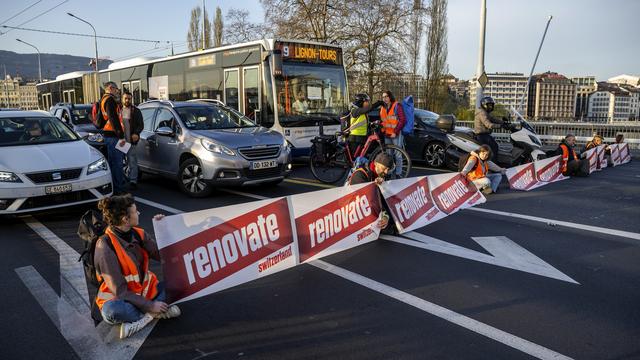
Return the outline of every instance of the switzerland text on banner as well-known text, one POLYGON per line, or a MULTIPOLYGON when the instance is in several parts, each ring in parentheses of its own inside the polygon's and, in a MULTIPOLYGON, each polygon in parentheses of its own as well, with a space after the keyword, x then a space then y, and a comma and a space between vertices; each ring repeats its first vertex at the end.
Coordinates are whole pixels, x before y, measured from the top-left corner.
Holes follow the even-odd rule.
POLYGON ((486 201, 485 197, 478 191, 474 184, 459 173, 453 173, 451 174, 443 174, 428 176, 427 178, 433 201, 441 211, 448 215, 452 214, 461 209, 468 208, 475 205, 483 203, 486 201))
POLYGON ((440 219, 447 215, 440 211, 435 205, 431 197, 427 177, 422 177, 410 178, 387 181, 383 182, 379 187, 391 213, 393 219, 400 233, 404 233, 427 225, 440 219))
POLYGON ((610 145, 611 153, 611 161, 612 159, 613 166, 617 166, 621 164, 620 144, 612 144, 610 145))
POLYGON ((621 144, 620 145, 620 150, 621 164, 623 164, 627 163, 631 161, 631 156, 628 143, 623 143, 621 144))
POLYGON ((539 182, 549 183, 567 179, 569 178, 562 175, 562 156, 556 156, 546 159, 534 161, 534 165, 536 170, 536 176, 539 182))
POLYGON ((380 230, 377 224, 381 210, 380 196, 375 183, 368 183, 305 193, 290 196, 295 222, 300 258, 300 262, 309 261, 342 251, 378 239, 380 230))
POLYGON ((535 171, 535 167, 534 163, 530 163, 521 165, 509 168, 507 168, 506 173, 509 183, 511 189, 528 191, 534 189, 543 185, 538 182, 535 171))
POLYGON ((606 156, 606 149, 607 145, 602 144, 597 147, 598 158, 599 160, 598 165, 598 169, 601 170, 607 167, 608 166, 608 162, 606 156))
POLYGON ((164 217, 161 221, 154 221, 154 228, 161 256, 166 289, 169 302, 175 303, 196 298, 232 287, 297 265, 297 251, 295 247, 292 217, 287 198, 278 198, 164 217))
POLYGON ((598 164, 599 160, 598 155, 598 151, 597 147, 595 147, 586 151, 585 152, 585 159, 587 159, 589 163, 589 173, 593 173, 594 171, 598 170, 598 164))

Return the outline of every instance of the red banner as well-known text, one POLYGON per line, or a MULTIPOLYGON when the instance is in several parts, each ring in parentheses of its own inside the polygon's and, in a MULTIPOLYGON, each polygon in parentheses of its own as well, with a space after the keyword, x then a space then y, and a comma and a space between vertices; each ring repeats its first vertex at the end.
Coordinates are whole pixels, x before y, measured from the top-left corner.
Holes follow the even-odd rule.
POLYGON ((568 177, 562 176, 562 166, 563 162, 561 156, 556 156, 551 158, 535 161, 536 176, 539 182, 553 182, 567 179, 568 177))
POLYGON ((477 204, 483 203, 487 200, 477 189, 473 183, 468 180, 458 172, 453 174, 444 174, 429 176, 428 179, 431 190, 432 197, 435 203, 441 211, 448 215, 456 212, 461 209, 467 208, 477 204))
POLYGON ((518 190, 528 191, 536 188, 542 185, 538 181, 536 176, 535 167, 534 163, 529 163, 527 164, 521 165, 510 168, 507 169, 506 173, 509 183, 511 189, 518 190))

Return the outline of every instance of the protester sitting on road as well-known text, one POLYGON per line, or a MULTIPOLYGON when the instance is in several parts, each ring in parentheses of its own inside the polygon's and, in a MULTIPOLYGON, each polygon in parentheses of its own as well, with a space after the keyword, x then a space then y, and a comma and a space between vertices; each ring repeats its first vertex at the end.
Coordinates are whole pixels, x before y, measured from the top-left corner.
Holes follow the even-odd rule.
POLYGON ((502 179, 502 174, 506 174, 506 169, 502 168, 491 161, 491 148, 487 145, 481 145, 477 153, 475 152, 471 152, 465 166, 461 172, 468 180, 473 182, 476 187, 485 194, 495 193, 497 191, 502 179), (488 171, 494 171, 491 173, 488 171))
POLYGON ((602 144, 603 140, 602 136, 597 134, 596 134, 591 141, 587 142, 584 148, 584 151, 582 152, 589 150, 598 146, 602 144))
MULTIPOLYGON (((142 329, 155 318, 165 319, 179 316, 182 311, 175 305, 169 306, 164 300, 165 296, 163 284, 158 282, 156 275, 149 270, 149 258, 161 260, 155 240, 139 227, 139 215, 133 196, 128 195, 114 196, 102 199, 98 205, 108 226, 103 236, 97 241, 94 260, 98 280, 102 282, 96 297, 96 303, 105 322, 112 325, 120 324, 120 338, 127 338, 142 329)), ((164 215, 156 215, 154 219, 161 220, 164 215)))
POLYGON ((562 174, 566 176, 578 176, 585 177, 589 175, 589 164, 588 160, 584 159, 581 160, 574 149, 576 141, 575 135, 568 134, 560 144, 556 153, 561 154, 562 156, 562 174))
POLYGON ((617 144, 624 143, 624 134, 620 133, 616 135, 615 142, 617 144))
MULTIPOLYGON (((384 152, 377 155, 373 161, 366 167, 357 168, 349 180, 349 185, 353 185, 367 183, 374 181, 378 185, 382 183, 389 172, 393 170, 394 166, 393 158, 384 152)), ((389 218, 387 214, 379 221, 378 226, 382 229, 387 228, 389 218)), ((384 207, 386 207, 386 203, 382 202, 384 207)))

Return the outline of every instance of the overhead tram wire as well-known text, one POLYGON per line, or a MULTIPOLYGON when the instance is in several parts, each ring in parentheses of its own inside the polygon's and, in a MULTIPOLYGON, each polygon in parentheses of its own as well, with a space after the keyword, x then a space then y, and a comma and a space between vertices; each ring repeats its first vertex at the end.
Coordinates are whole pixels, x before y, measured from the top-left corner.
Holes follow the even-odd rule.
MULTIPOLYGON (((39 17, 48 13, 60 6, 69 1, 70 0, 64 0, 58 4, 31 18, 21 23, 15 27, 9 28, 11 29, 3 33, 0 33, 0 36, 4 35, 13 30, 13 28, 19 27, 28 23, 38 18, 39 17)), ((7 26, 2 25, 6 28, 7 26)))
MULTIPOLYGON (((12 29, 10 31, 15 29, 18 30, 37 32, 49 33, 63 35, 78 36, 85 37, 89 37, 93 38, 95 35, 88 34, 76 33, 64 32, 49 30, 38 29, 17 27, 12 26, 2 25, 3 28, 7 28, 12 29)), ((171 41, 157 40, 140 39, 134 38, 130 38, 111 36, 104 36, 98 35, 97 38, 105 39, 118 40, 132 41, 152 43, 159 43, 164 42, 168 43, 171 41)), ((3 33, 5 34, 9 31, 3 33)))
POLYGON ((39 0, 25 8, 16 14, 1 22, 0 25, 3 25, 9 21, 20 15, 34 6, 41 2, 43 0, 39 0))

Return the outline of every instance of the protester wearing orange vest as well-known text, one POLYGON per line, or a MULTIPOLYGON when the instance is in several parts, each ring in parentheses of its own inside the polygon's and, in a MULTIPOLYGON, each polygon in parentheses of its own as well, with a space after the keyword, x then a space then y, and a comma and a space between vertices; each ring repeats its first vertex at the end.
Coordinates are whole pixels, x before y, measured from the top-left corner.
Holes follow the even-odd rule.
POLYGON ((465 166, 461 172, 468 180, 473 182, 476 187, 485 194, 488 194, 497 192, 499 185, 506 170, 489 160, 491 157, 491 148, 487 145, 481 145, 477 153, 475 152, 471 152, 465 166))
MULTIPOLYGON (((96 244, 94 259, 97 278, 101 282, 95 302, 105 322, 112 325, 120 324, 120 338, 126 338, 141 330, 155 318, 172 318, 180 315, 180 309, 175 305, 170 306, 164 302, 164 291, 155 274, 149 270, 149 258, 160 261, 160 257, 156 242, 139 226, 139 214, 132 195, 110 197, 102 199, 98 205, 108 226, 104 234, 96 244)), ((154 220, 161 220, 164 215, 155 215, 154 220)))
POLYGON ((101 110, 106 122, 103 128, 103 134, 104 140, 107 150, 107 158, 111 172, 114 189, 114 194, 119 194, 124 192, 125 181, 123 163, 125 154, 121 151, 116 149, 116 145, 120 144, 120 147, 126 143, 124 129, 116 95, 120 94, 117 86, 114 82, 110 81, 104 84, 105 92, 100 102, 101 110))
MULTIPOLYGON (((393 144, 404 149, 404 145, 402 129, 406 122, 405 116, 401 104, 398 103, 391 91, 385 90, 382 95, 383 103, 384 103, 380 110, 381 125, 386 144, 393 144)), ((396 177, 400 177, 403 167, 401 154, 397 153, 395 157, 395 173, 396 177)))
POLYGON ((575 147, 576 139, 574 135, 568 134, 559 145, 559 146, 555 153, 562 155, 562 174, 566 176, 576 176, 585 177, 589 175, 589 163, 587 159, 580 159, 574 148, 575 147))

